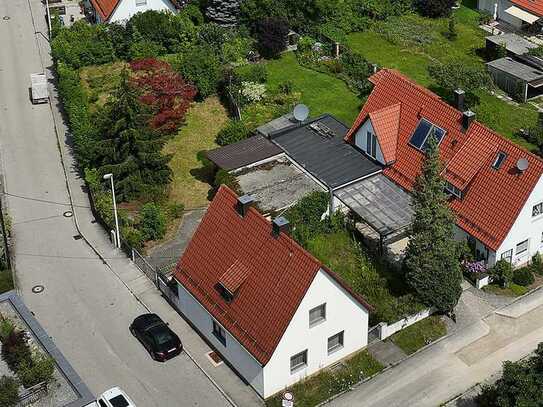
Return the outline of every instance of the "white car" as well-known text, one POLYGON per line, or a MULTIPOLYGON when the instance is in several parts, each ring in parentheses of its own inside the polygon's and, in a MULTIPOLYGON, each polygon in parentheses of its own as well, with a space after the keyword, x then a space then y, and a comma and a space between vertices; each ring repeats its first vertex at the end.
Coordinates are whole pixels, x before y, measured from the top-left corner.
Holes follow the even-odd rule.
POLYGON ((114 387, 104 392, 98 399, 97 402, 97 406, 102 407, 136 407, 133 401, 127 396, 125 392, 118 387, 114 387))

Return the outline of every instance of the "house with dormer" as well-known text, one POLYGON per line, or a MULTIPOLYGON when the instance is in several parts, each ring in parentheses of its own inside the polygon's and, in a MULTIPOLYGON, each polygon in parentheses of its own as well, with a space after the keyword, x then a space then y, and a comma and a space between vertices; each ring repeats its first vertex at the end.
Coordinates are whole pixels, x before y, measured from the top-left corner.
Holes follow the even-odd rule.
POLYGON ((431 136, 437 139, 444 168, 442 173, 450 199, 450 205, 456 217, 456 235, 458 239, 466 239, 479 258, 492 265, 499 259, 505 259, 515 265, 525 264, 536 253, 543 251, 543 161, 537 156, 488 128, 477 121, 474 113, 464 108, 464 95, 462 91, 455 92, 456 106, 451 106, 433 93, 393 70, 383 69, 370 78, 374 88, 345 139, 383 166, 382 175, 408 193, 412 191, 424 158, 425 146, 431 136))
POLYGON ((253 206, 254 200, 248 196, 239 197, 225 185, 218 191, 179 262, 174 274, 178 289, 177 308, 222 357, 261 397, 266 398, 365 347, 368 339, 368 317, 371 306, 345 284, 343 280, 295 242, 288 234, 288 222, 280 217, 270 222, 253 206))

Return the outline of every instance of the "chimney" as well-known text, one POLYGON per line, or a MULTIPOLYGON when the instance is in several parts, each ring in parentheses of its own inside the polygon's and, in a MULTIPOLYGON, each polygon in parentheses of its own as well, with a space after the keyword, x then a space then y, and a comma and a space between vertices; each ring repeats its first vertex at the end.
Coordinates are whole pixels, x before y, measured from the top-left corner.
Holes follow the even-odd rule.
POLYGON ((289 227, 289 223, 287 219, 281 216, 274 219, 272 223, 272 232, 274 237, 279 237, 280 233, 288 233, 289 227))
POLYGON ((464 111, 462 117, 462 126, 464 131, 467 131, 471 123, 472 123, 476 116, 474 112, 470 110, 466 110, 468 111, 464 111))
POLYGON ((459 111, 464 112, 465 92, 461 89, 456 89, 454 92, 454 100, 455 106, 459 111))
POLYGON ((243 196, 237 198, 237 208, 236 208, 239 215, 243 217, 247 214, 248 210, 252 205, 254 202, 254 198, 249 195, 243 195, 243 196))

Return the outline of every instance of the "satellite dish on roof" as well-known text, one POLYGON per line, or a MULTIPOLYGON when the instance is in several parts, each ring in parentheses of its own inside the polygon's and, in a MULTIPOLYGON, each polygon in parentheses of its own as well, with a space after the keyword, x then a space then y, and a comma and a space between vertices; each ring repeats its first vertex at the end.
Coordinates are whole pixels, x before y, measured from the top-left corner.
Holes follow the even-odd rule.
POLYGON ((517 165, 517 169, 521 172, 523 172, 528 169, 529 163, 527 159, 525 158, 520 158, 517 162, 516 167, 517 165))
POLYGON ((307 119, 307 118, 309 114, 309 109, 306 105, 302 104, 298 104, 294 107, 293 114, 294 118, 299 122, 302 122, 307 119))

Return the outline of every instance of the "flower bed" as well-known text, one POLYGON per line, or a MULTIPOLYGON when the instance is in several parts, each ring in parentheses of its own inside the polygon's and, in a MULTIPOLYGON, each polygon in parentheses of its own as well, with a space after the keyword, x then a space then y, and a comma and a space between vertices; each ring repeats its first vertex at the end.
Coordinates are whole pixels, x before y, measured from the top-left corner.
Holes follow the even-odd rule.
POLYGON ((72 388, 57 368, 54 360, 49 356, 30 332, 27 326, 8 302, 1 302, 0 307, 0 381, 2 397, 0 401, 7 406, 11 406, 14 400, 14 389, 17 388, 17 399, 27 393, 29 388, 45 383, 47 390, 32 406, 61 406, 77 399, 78 397, 72 388))

